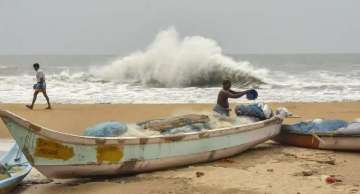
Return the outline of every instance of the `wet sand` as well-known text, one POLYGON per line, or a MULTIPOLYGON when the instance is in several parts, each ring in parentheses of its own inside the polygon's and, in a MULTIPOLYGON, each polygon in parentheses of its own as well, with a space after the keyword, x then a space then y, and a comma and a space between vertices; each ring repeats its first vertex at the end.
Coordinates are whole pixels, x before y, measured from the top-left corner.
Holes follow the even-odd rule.
MULTIPOLYGON (((14 193, 44 194, 49 193, 81 193, 88 194, 97 193, 101 194, 114 193, 139 193, 143 194, 162 193, 222 193, 235 194, 292 193, 327 194, 360 193, 360 153, 325 151, 283 146, 273 142, 269 141, 246 152, 228 159, 186 167, 130 176, 107 179, 85 179, 63 180, 58 179, 50 180, 40 174, 34 169, 31 173, 14 193), (326 184, 323 178, 329 175, 334 175, 343 182, 333 184, 326 184)), ((211 112, 211 104, 168 104, 158 105, 148 104, 144 105, 136 104, 114 104, 72 105, 55 104, 52 111, 44 110, 45 105, 39 105, 32 111, 25 108, 23 104, 0 104, 0 108, 12 111, 27 119, 51 129, 74 134, 81 134, 83 129, 98 122, 113 120, 128 122, 134 122, 191 112, 211 112)), ((303 120, 315 118, 336 118, 350 120, 360 118, 360 102, 347 102, 337 103, 271 103, 272 108, 284 106, 297 115, 302 116, 303 120)), ((11 138, 2 122, 0 128, 0 138, 11 138)), ((290 123, 301 119, 288 119, 284 122, 290 123)))

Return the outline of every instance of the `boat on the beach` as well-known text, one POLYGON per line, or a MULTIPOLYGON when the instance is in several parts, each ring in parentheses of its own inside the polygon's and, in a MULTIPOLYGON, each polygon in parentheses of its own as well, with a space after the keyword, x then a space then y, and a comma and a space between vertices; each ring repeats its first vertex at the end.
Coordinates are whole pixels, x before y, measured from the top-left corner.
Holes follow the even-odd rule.
POLYGON ((38 125, 24 119, 8 111, 0 110, 0 116, 6 125, 13 137, 32 166, 48 177, 61 178, 67 178, 97 176, 112 176, 126 174, 138 173, 189 165, 202 162, 208 162, 227 157, 232 156, 270 139, 279 133, 283 119, 275 116, 269 119, 245 125, 240 125, 224 128, 213 129, 204 131, 186 133, 171 135, 161 135, 146 137, 108 137, 102 138, 98 137, 80 136, 58 132, 38 125))
POLYGON ((6 193, 7 193, 16 187, 24 178, 30 171, 32 168, 31 166, 25 157, 21 152, 18 147, 18 145, 14 144, 13 146, 0 160, 1 165, 2 165, 1 169, 0 192, 1 194, 6 193))
POLYGON ((289 125, 282 125, 281 131, 279 135, 272 139, 277 142, 282 144, 295 146, 308 148, 319 149, 332 150, 355 151, 360 151, 360 135, 356 135, 336 133, 322 133, 318 132, 314 133, 304 133, 288 130, 289 125))

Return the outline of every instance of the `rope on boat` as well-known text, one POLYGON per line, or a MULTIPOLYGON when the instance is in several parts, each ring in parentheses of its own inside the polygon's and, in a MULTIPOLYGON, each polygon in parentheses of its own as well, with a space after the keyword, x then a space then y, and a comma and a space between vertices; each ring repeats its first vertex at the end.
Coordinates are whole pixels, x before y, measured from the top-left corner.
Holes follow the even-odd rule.
MULTIPOLYGON (((22 151, 25 147, 25 145, 29 140, 29 135, 31 135, 31 134, 29 131, 28 133, 25 137, 24 143, 20 146, 18 144, 18 149, 16 155, 15 159, 14 157, 14 162, 17 162, 21 160, 21 155, 22 157, 21 153, 22 155, 22 151)), ((20 164, 22 164, 21 162, 20 164)))
POLYGON ((21 162, 23 163, 19 163, 8 165, 10 164, 5 163, 4 167, 8 170, 10 170, 14 167, 19 166, 27 166, 27 163, 29 162, 21 162))
POLYGON ((326 142, 322 139, 313 131, 311 131, 311 135, 313 136, 312 141, 312 145, 314 142, 314 138, 315 138, 320 142, 324 144, 326 144, 326 142))
POLYGON ((18 148, 16 155, 16 157, 14 159, 15 162, 19 161, 21 159, 21 155, 22 151, 21 153, 20 148, 18 148))

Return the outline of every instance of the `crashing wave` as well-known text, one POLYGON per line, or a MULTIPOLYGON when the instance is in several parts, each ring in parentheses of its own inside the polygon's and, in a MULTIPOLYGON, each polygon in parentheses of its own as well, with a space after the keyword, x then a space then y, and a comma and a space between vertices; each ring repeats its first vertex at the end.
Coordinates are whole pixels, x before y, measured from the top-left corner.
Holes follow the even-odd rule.
POLYGON ((221 84, 223 79, 231 79, 236 85, 247 86, 256 86, 264 83, 262 78, 266 76, 268 72, 264 69, 256 69, 247 62, 238 62, 229 57, 224 55, 221 48, 216 41, 199 36, 194 36, 181 38, 173 27, 159 33, 155 39, 145 51, 139 51, 125 57, 120 58, 105 66, 93 68, 89 71, 97 77, 109 81, 116 81, 138 83, 146 86, 169 87, 189 87, 196 86, 196 87, 217 85, 221 84))

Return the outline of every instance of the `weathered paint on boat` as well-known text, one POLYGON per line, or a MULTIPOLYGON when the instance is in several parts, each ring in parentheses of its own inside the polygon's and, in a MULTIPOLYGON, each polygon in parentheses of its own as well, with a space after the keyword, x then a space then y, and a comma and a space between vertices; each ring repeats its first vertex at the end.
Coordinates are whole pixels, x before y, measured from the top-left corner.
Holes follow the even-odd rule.
POLYGON ((32 123, 10 112, 0 110, 0 115, 10 132, 31 164, 47 177, 64 178, 110 175, 116 175, 134 173, 138 173, 187 165, 202 162, 207 162, 234 155, 265 141, 273 137, 279 133, 282 121, 281 118, 276 117, 263 121, 247 125, 216 129, 200 132, 196 132, 165 136, 154 136, 141 138, 137 137, 113 137, 101 138, 71 135, 54 131, 32 123))
POLYGON ((317 149, 335 150, 354 151, 360 151, 360 136, 355 135, 333 134, 315 134, 317 135, 291 132, 286 130, 286 125, 284 125, 279 135, 273 138, 273 140, 283 144, 296 146, 301 147, 317 149))
POLYGON ((13 169, 10 169, 10 177, 2 180, 0 180, 0 193, 2 194, 10 192, 13 189, 17 186, 30 171, 32 167, 31 166, 28 162, 25 157, 22 153, 18 153, 19 148, 15 143, 10 150, 10 151, 5 154, 0 160, 0 161, 4 166, 5 164, 8 166, 13 166, 13 169), (14 159, 19 158, 16 160, 14 159))

